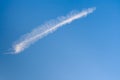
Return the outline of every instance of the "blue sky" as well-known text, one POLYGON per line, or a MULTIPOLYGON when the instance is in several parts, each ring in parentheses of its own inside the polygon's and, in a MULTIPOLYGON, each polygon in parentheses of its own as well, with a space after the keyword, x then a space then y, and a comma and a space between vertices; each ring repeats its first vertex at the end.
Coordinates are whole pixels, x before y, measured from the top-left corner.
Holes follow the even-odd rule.
POLYGON ((120 80, 120 57, 119 59, 120 53, 120 1, 118 0, 61 0, 0 0, 0 37, 1 35, 0 42, 0 80, 120 80), (62 16, 67 14, 73 10, 79 10, 85 9, 91 7, 95 7, 97 8, 95 12, 91 14, 84 18, 75 21, 70 24, 64 26, 53 33, 44 38, 40 40, 24 51, 20 54, 16 55, 8 55, 2 53, 6 52, 11 47, 13 43, 17 40, 24 34, 29 32, 33 29, 47 21, 52 19, 56 19, 56 17, 62 16))

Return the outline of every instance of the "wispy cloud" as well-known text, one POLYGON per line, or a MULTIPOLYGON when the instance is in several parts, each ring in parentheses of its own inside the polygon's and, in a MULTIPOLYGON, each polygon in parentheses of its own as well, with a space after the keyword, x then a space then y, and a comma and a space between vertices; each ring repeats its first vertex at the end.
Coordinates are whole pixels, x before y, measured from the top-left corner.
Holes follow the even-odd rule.
POLYGON ((86 16, 94 11, 96 8, 95 7, 93 8, 89 8, 80 12, 73 13, 66 15, 68 16, 63 17, 63 16, 58 18, 55 20, 53 20, 42 25, 33 30, 32 31, 32 32, 25 34, 24 37, 21 38, 16 42, 15 43, 13 46, 13 54, 17 54, 21 52, 31 45, 32 44, 38 40, 42 38, 50 33, 54 32, 56 30, 64 25, 68 24, 75 20, 83 17, 86 16))

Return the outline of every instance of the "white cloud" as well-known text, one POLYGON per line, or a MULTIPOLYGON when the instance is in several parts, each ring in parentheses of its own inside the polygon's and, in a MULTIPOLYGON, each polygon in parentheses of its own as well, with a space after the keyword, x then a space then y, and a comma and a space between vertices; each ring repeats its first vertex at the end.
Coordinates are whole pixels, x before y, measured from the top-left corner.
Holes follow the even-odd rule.
POLYGON ((13 50, 14 52, 12 53, 16 54, 21 52, 32 44, 38 40, 42 38, 50 33, 54 32, 54 31, 60 27, 62 27, 62 26, 70 23, 75 20, 83 17, 88 15, 88 14, 93 12, 95 9, 96 8, 89 8, 80 12, 75 13, 67 15, 66 17, 60 17, 55 20, 53 20, 35 29, 30 33, 25 34, 24 38, 19 38, 21 39, 17 41, 16 44, 13 45, 13 50))

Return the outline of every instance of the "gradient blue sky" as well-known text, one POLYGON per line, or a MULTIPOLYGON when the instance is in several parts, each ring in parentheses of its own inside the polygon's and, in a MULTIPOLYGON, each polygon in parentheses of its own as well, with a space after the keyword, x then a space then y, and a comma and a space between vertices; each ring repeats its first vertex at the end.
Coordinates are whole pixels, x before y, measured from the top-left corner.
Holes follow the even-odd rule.
POLYGON ((0 57, 0 80, 120 80, 120 0, 0 0, 0 57), (85 9, 91 7, 95 7, 98 9, 93 13, 84 18, 75 21, 70 24, 66 25, 55 32, 40 40, 27 49, 19 55, 7 55, 3 53, 10 49, 14 41, 18 40, 22 35, 29 32, 33 29, 47 21, 54 19, 59 16, 65 15, 69 13, 70 11, 75 10, 80 10, 85 9))

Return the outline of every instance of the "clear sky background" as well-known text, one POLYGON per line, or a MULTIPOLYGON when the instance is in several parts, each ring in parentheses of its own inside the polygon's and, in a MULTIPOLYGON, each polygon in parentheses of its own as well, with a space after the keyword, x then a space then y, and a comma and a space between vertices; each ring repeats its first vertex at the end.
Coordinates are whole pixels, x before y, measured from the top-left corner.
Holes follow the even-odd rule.
POLYGON ((0 80, 120 80, 120 0, 0 0, 0 80), (56 19, 57 17, 62 16, 67 14, 73 10, 79 10, 85 9, 90 7, 95 7, 97 8, 95 12, 91 14, 84 18, 75 21, 70 24, 64 26, 53 33, 35 43, 20 54, 16 55, 12 55, 4 54, 7 50, 11 48, 14 42, 19 39, 22 35, 27 33, 38 26, 52 19, 56 19))

